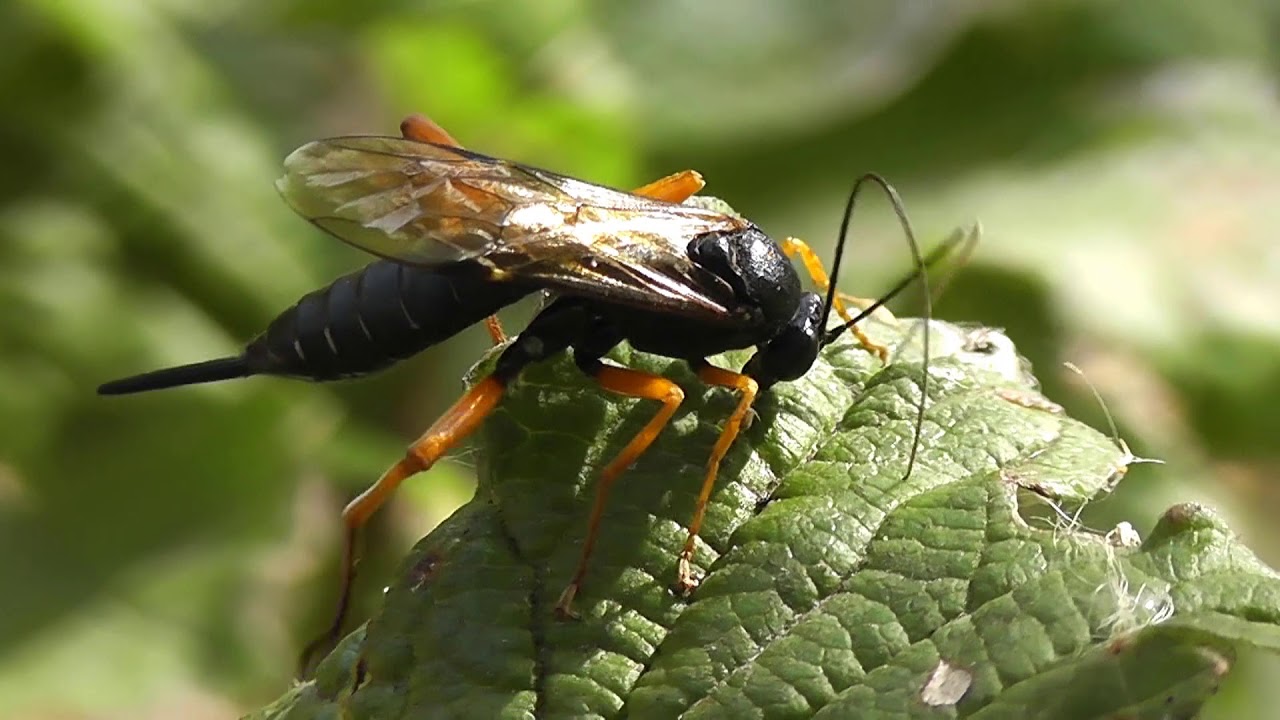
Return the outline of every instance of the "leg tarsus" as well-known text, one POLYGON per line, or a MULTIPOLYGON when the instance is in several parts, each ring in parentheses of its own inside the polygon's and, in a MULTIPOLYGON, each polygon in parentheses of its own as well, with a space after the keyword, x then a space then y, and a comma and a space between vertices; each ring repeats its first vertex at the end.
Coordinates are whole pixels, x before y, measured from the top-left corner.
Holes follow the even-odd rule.
POLYGON ((340 594, 333 616, 328 627, 319 635, 314 638, 303 648, 298 658, 297 676, 300 680, 309 677, 311 670, 324 653, 333 648, 341 637, 341 633, 350 606, 356 560, 354 552, 357 539, 355 530, 348 528, 343 541, 343 556, 341 565, 340 594))
POLYGON ((682 551, 678 558, 677 571, 677 577, 673 589, 680 597, 688 597, 698 586, 701 582, 701 578, 693 569, 692 563, 693 549, 686 551, 682 551))
POLYGON ((577 593, 579 586, 578 582, 570 582, 563 590, 555 605, 554 612, 557 618, 561 620, 576 620, 580 619, 580 615, 577 611, 573 609, 573 601, 577 593))

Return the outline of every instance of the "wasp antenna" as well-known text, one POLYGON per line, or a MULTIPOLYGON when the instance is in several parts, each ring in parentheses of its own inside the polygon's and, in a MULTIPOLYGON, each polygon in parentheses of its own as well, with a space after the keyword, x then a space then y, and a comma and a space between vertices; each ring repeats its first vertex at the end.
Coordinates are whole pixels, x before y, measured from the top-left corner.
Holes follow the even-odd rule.
MULTIPOLYGON (((901 198, 892 185, 877 173, 866 173, 856 180, 848 198, 842 218, 832 269, 831 278, 824 307, 821 327, 825 329, 833 306, 838 277, 849 227, 858 195, 865 183, 871 183, 880 187, 890 202, 908 243, 915 266, 914 272, 870 306, 836 330, 828 333, 823 337, 822 346, 827 345, 848 329, 903 290, 918 276, 922 285, 925 308, 925 330, 922 344, 923 370, 921 385, 921 400, 917 407, 916 428, 905 474, 909 476, 913 470, 921 437, 928 391, 928 377, 930 354, 929 326, 932 316, 932 300, 928 280, 928 269, 901 198)), ((953 247, 955 243, 944 243, 943 248, 953 247)))
POLYGON ((1080 367, 1069 361, 1062 365, 1081 378, 1088 388, 1101 409, 1109 429, 1114 444, 1127 453, 1128 449, 1120 437, 1116 422, 1100 392, 1080 367))
MULTIPOLYGON (((968 263, 980 240, 982 233, 981 223, 976 222, 966 228, 954 230, 954 235, 946 240, 944 244, 953 246, 960 245, 954 256, 944 267, 945 274, 936 282, 931 281, 932 291, 931 301, 937 303, 961 269, 968 263)), ((934 254, 932 253, 926 257, 925 265, 932 271, 934 254)))
MULTIPOLYGON (((890 202, 907 239, 916 268, 912 273, 897 283, 894 287, 849 321, 827 332, 822 341, 823 346, 828 345, 853 326, 898 295, 919 276, 923 281, 928 295, 927 268, 949 252, 965 236, 953 236, 926 258, 922 256, 915 234, 902 201, 896 190, 881 176, 875 173, 865 173, 855 182, 846 203, 835 250, 830 281, 824 306, 821 327, 825 328, 833 307, 839 273, 850 224, 857 197, 865 183, 873 183, 883 190, 890 202)), ((926 315, 931 315, 931 305, 926 302, 926 315)))
MULTIPOLYGON (((890 289, 847 322, 826 332, 821 342, 823 348, 833 342, 852 327, 898 296, 903 291, 909 287, 921 273, 917 270, 913 270, 893 285, 890 289)), ((968 232, 955 232, 923 258, 924 268, 930 270, 949 256, 958 246, 962 247, 959 264, 964 263, 979 238, 972 227, 968 232)), ((930 285, 934 289, 933 298, 936 302, 938 287, 930 285)))

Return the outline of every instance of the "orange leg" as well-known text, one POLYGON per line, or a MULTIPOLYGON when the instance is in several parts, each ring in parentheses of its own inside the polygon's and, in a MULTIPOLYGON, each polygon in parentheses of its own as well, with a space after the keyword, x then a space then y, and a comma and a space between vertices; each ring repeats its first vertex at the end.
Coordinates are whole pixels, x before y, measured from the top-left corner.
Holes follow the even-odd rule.
POLYGON ((448 147, 462 148, 461 144, 441 127, 426 116, 414 113, 408 116, 401 122, 400 127, 401 134, 403 138, 420 142, 431 143, 448 147))
MULTIPOLYGON (((636 189, 633 194, 674 203, 681 203, 705 187, 705 182, 700 174, 692 170, 685 170, 667 176, 636 189)), ((486 327, 495 345, 499 345, 505 342, 507 337, 498 318, 490 315, 485 320, 486 327)), ((432 123, 431 127, 439 128, 432 123)), ((449 137, 446 133, 444 137, 449 137)))
POLYGON ((474 385, 408 449, 405 457, 390 468, 371 486, 347 505, 342 514, 346 529, 339 601, 334 619, 326 632, 314 641, 303 651, 301 662, 304 673, 316 652, 332 645, 340 635, 350 600, 354 577, 356 555, 355 548, 358 532, 404 480, 431 467, 437 460, 475 430, 497 405, 505 389, 503 382, 491 376, 474 385))
POLYGON ((629 369, 603 365, 592 375, 602 388, 627 396, 661 401, 663 406, 602 471, 597 487, 580 558, 572 579, 561 595, 554 609, 559 617, 571 618, 576 616, 571 604, 583 581, 598 533, 601 519, 611 487, 621 474, 643 454, 667 424, 683 400, 684 394, 679 386, 665 378, 629 369))
MULTIPOLYGON (((781 246, 788 257, 798 256, 802 264, 819 290, 825 294, 828 290, 830 283, 829 278, 818 255, 802 240, 788 237, 782 241, 781 246)), ((890 349, 873 341, 855 324, 849 328, 860 344, 867 350, 876 354, 882 361, 888 363, 890 349)), ((839 293, 833 298, 833 308, 839 317, 847 323, 854 318, 845 306, 843 299, 848 299, 857 303, 859 299, 839 293)))
POLYGON ((492 341, 495 346, 506 342, 507 338, 503 327, 499 318, 495 315, 489 315, 484 321, 486 329, 490 335, 492 341))
MULTIPOLYGON (((691 170, 684 170, 667 176, 636 189, 634 193, 648 198, 678 203, 697 193, 705 186, 705 182, 700 174, 691 170)), ((401 122, 400 129, 402 137, 406 139, 451 147, 462 148, 461 144, 439 125, 426 116, 414 113, 408 116, 401 122)))
POLYGON ((698 172, 691 170, 684 170, 667 176, 636 189, 633 194, 657 200, 661 200, 674 203, 681 203, 701 190, 705 185, 705 181, 698 172))
POLYGON ((697 539, 722 461, 741 430, 759 390, 755 380, 746 375, 704 364, 697 368, 697 376, 707 384, 736 390, 740 393, 738 405, 728 419, 712 451, 699 495, 697 499, 687 538, 678 560, 676 587, 679 592, 686 594, 696 587, 697 581, 692 570, 691 561, 695 551, 697 539))

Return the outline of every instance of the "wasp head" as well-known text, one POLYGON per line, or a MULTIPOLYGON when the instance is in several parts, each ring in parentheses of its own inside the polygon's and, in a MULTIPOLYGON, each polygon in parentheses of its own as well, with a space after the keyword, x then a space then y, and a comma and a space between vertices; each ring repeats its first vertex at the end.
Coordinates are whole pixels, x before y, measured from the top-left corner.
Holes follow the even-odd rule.
POLYGON ((762 389, 767 388, 778 382, 794 380, 805 374, 812 366, 822 345, 821 323, 824 313, 822 298, 813 293, 803 293, 790 321, 766 343, 762 345, 744 368, 743 372, 756 380, 762 389))

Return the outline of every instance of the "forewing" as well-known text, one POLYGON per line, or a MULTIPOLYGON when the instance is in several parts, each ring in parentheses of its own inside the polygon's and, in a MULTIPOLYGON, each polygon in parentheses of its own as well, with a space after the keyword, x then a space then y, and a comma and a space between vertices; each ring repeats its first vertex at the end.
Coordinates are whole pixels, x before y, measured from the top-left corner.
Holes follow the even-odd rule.
POLYGON ((614 302, 710 317, 727 317, 733 295, 722 282, 693 265, 685 251, 690 238, 706 232, 740 229, 745 221, 713 211, 652 200, 460 149, 389 137, 359 136, 321 140, 304 145, 285 159, 285 175, 276 183, 284 199, 300 214, 343 241, 382 257, 424 267, 469 260, 488 266, 499 279, 522 280, 547 288, 614 302))
POLYGON ((484 256, 501 238, 504 219, 514 207, 538 200, 512 177, 509 166, 456 149, 388 137, 348 137, 316 141, 300 147, 285 159, 285 174, 276 184, 281 194, 295 211, 345 242, 377 255, 414 264, 431 266, 484 256))

